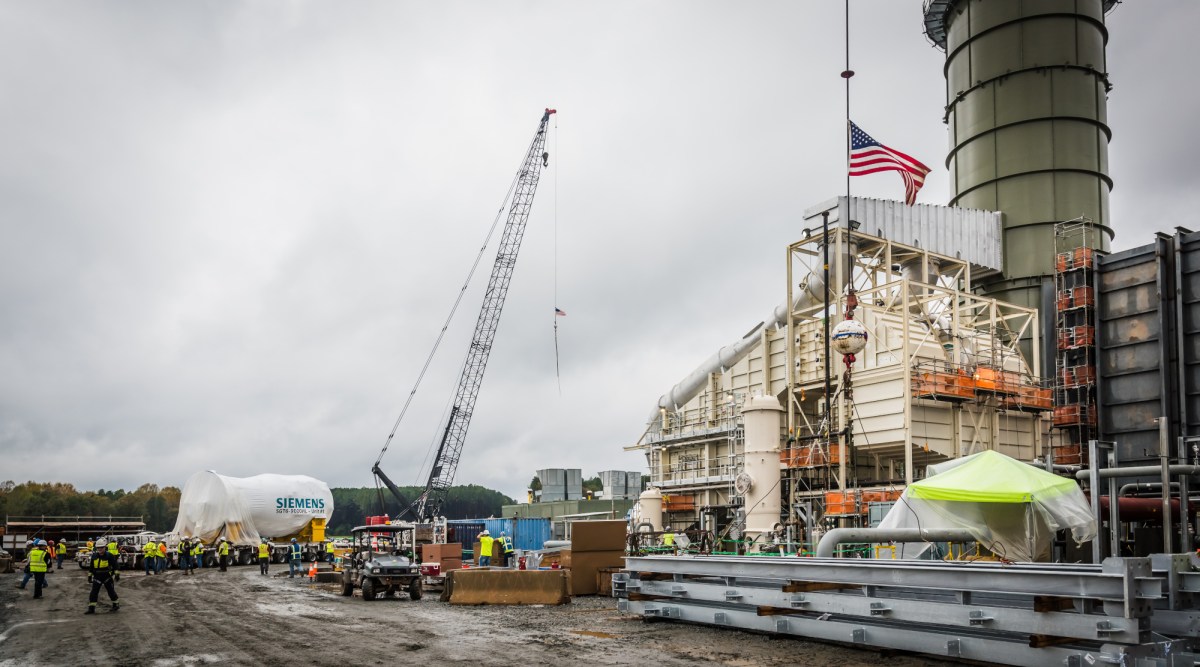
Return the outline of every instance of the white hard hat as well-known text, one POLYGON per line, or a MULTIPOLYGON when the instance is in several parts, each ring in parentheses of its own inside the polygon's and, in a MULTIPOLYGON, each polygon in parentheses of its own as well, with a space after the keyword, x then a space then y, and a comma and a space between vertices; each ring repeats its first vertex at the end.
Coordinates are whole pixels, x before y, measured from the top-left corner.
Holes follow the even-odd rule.
POLYGON ((485 529, 479 533, 479 535, 484 536, 490 536, 490 535, 489 531, 485 529))
POLYGON ((103 547, 107 545, 107 541, 103 538, 98 538, 95 543, 95 546, 99 547, 103 547))

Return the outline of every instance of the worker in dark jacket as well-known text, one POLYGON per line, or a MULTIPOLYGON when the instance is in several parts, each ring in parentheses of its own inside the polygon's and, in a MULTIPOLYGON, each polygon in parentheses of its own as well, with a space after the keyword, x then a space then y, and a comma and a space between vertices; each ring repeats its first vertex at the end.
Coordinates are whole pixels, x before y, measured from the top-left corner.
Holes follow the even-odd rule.
POLYGON ((104 547, 104 539, 97 541, 97 549, 92 555, 90 563, 88 580, 92 585, 86 614, 94 614, 101 586, 105 588, 111 601, 111 612, 119 611, 119 601, 115 588, 115 582, 119 580, 119 573, 117 569, 117 559, 110 554, 104 547))

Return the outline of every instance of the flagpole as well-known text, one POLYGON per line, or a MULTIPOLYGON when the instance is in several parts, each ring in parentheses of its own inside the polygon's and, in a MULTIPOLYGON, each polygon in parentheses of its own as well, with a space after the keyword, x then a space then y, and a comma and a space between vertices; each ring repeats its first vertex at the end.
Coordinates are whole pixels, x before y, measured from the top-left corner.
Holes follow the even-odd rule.
MULTIPOLYGON (((845 125, 846 139, 845 143, 846 161, 846 219, 844 223, 845 228, 849 232, 851 228, 851 192, 850 159, 852 142, 851 131, 850 104, 850 79, 856 74, 850 67, 850 25, 849 14, 850 0, 844 0, 844 48, 845 66, 840 76, 844 79, 845 91, 845 125)), ((849 243, 847 243, 846 269, 847 290, 849 295, 853 293, 852 272, 852 260, 849 243)))

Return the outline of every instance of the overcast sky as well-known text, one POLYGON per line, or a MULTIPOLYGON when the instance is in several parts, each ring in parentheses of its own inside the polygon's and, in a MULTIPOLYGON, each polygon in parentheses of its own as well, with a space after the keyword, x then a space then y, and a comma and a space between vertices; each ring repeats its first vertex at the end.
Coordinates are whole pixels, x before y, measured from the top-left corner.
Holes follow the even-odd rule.
MULTIPOLYGON (((785 297, 785 244, 801 236, 803 209, 843 192, 842 7, 832 2, 215 2, 3 0, 0 14, 0 479, 71 482, 84 489, 182 484, 192 472, 310 474, 337 486, 371 485, 370 469, 429 351, 546 106, 558 108, 549 139, 550 166, 543 176, 457 479, 519 496, 537 467, 644 470, 644 458, 621 449, 639 439, 656 398, 716 349, 736 339, 785 297), (553 307, 569 313, 559 320, 561 395, 555 378, 553 307)), ((1200 3, 1121 4, 1109 17, 1112 208, 1118 249, 1148 243, 1154 230, 1199 226, 1198 91, 1187 74, 1197 61, 1200 3)), ((918 201, 946 203, 943 54, 925 41, 919 0, 855 0, 852 12, 853 117, 872 135, 935 166, 918 201)), ((442 425, 495 250, 491 250, 382 467, 399 483, 424 482, 420 466, 442 425)), ((854 194, 898 199, 904 193, 898 175, 855 178, 854 194)))

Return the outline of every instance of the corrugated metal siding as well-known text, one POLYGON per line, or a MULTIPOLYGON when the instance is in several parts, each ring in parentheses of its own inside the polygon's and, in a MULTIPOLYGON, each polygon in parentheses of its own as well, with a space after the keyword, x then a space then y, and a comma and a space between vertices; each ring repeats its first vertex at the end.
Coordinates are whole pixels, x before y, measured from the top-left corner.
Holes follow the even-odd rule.
MULTIPOLYGON (((1002 270, 1002 213, 982 210, 922 204, 907 206, 900 201, 852 197, 850 219, 861 222, 861 232, 967 261, 977 267, 998 271, 1002 270)), ((805 210, 805 220, 817 219, 823 211, 831 211, 831 223, 846 219, 846 198, 842 196, 805 210)))
POLYGON ((451 520, 447 522, 450 534, 447 540, 462 543, 465 549, 470 550, 477 539, 479 533, 486 529, 494 537, 498 537, 503 532, 513 538, 514 548, 521 550, 534 550, 543 548, 544 543, 551 538, 551 523, 549 518, 489 518, 485 519, 451 520))
POLYGON ((1118 442, 1121 462, 1155 462, 1158 450, 1158 417, 1166 415, 1170 423, 1170 454, 1176 456, 1175 438, 1200 433, 1200 234, 1181 230, 1173 236, 1159 234, 1154 243, 1100 258, 1098 265, 1098 315, 1100 438, 1118 442))

